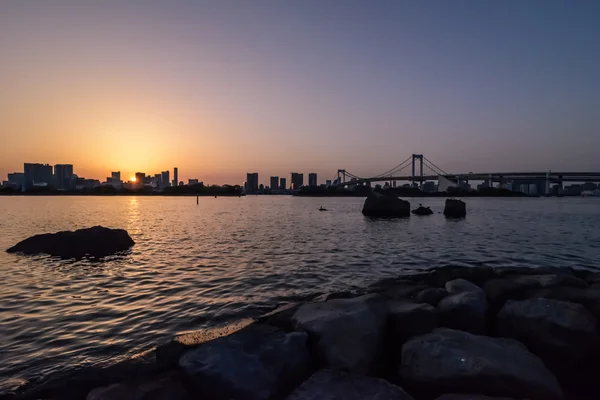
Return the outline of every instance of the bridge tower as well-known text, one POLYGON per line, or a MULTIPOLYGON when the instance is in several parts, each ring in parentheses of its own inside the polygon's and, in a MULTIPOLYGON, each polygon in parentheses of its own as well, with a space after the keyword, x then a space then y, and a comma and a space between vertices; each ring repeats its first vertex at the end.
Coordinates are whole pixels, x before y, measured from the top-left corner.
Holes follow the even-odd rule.
POLYGON ((345 183, 346 179, 346 173, 345 169, 338 169, 337 174, 338 182, 345 183))
POLYGON ((423 155, 421 154, 412 154, 412 181, 414 186, 415 176, 415 161, 418 160, 420 161, 419 173, 420 179, 420 188, 422 191, 423 183, 423 155))

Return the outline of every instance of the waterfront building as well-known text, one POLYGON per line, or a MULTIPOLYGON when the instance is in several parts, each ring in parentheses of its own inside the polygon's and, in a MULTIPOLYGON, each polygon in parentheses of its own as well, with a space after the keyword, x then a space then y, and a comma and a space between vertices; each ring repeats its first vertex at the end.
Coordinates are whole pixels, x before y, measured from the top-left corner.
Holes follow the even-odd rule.
POLYGON ((315 173, 309 173, 308 178, 308 185, 312 187, 316 187, 317 185, 317 174, 315 173))
POLYGON ((55 185, 56 189, 61 190, 68 190, 72 189, 74 185, 73 174, 73 165, 69 164, 58 164, 54 166, 54 177, 55 185))
POLYGON ((279 187, 279 177, 275 176, 271 176, 270 179, 270 189, 273 190, 277 190, 279 187))
POLYGON ((247 173, 246 188, 246 193, 254 194, 258 192, 259 188, 258 179, 258 173, 247 173))
POLYGON ((163 189, 170 186, 170 172, 168 171, 162 171, 161 174, 161 186, 159 186, 163 189))
POLYGON ((175 186, 173 187, 178 186, 178 168, 176 167, 174 167, 174 175, 173 184, 171 185, 175 186))
POLYGON ((30 163, 24 163, 24 172, 23 189, 27 190, 35 185, 39 185, 43 186, 51 184, 53 179, 53 170, 52 166, 48 164, 30 163))
POLYGON ((281 177, 283 178, 280 178, 280 182, 279 189, 282 190, 286 190, 287 188, 287 183, 286 185, 287 179, 285 177, 281 177))
POLYGON ((303 186, 303 173, 292 172, 291 175, 291 188, 295 190, 296 189, 298 189, 303 186))
POLYGON ((139 184, 143 185, 145 180, 145 173, 141 172, 137 172, 136 174, 135 172, 135 181, 138 185, 139 184))

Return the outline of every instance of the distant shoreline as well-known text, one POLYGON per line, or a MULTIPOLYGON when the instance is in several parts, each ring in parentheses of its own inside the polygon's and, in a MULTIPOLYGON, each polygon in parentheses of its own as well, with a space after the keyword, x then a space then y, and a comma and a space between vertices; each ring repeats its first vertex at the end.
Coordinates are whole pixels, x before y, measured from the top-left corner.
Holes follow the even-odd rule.
MULTIPOLYGON (((329 198, 342 197, 355 197, 366 198, 368 194, 362 193, 315 194, 317 193, 307 194, 298 193, 292 194, 270 194, 266 193, 256 194, 238 194, 234 193, 230 194, 226 193, 221 194, 207 193, 201 193, 197 194, 189 193, 124 193, 68 193, 52 192, 28 193, 24 192, 12 193, 0 193, 0 197, 36 197, 45 196, 54 197, 63 196, 86 197, 128 197, 132 196, 155 197, 232 197, 259 196, 274 196, 279 197, 283 196, 300 197, 329 198)), ((568 195, 556 196, 531 196, 520 194, 491 194, 469 193, 411 193, 409 194, 397 194, 398 197, 415 198, 429 197, 434 198, 460 197, 497 198, 529 198, 550 197, 554 198, 568 197, 572 198, 589 197, 595 196, 568 195)))

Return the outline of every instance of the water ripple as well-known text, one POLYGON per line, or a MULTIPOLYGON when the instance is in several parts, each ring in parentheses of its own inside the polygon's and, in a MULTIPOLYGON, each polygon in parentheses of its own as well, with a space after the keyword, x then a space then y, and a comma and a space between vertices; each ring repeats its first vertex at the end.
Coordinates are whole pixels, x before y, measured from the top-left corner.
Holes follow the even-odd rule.
MULTIPOLYGON (((0 387, 27 379, 35 379, 60 370, 110 362, 111 357, 142 352, 178 333, 200 329, 247 317, 255 317, 280 304, 304 298, 307 294, 358 288, 385 277, 395 276, 407 269, 420 269, 450 264, 504 266, 571 266, 600 267, 600 199, 468 199, 468 218, 452 222, 437 213, 429 217, 394 220, 373 220, 360 215, 363 199, 317 199, 270 196, 251 196, 244 198, 203 198, 197 206, 194 198, 76 197, 46 197, 0 198, 1 249, 7 248, 31 234, 100 225, 127 229, 137 243, 130 251, 99 260, 62 260, 46 256, 24 257, 0 252, 0 270, 5 281, 0 296, 0 387), (327 214, 316 211, 320 204, 330 210, 327 214)), ((443 207, 443 199, 412 199, 413 204, 426 203, 439 212, 443 207)))

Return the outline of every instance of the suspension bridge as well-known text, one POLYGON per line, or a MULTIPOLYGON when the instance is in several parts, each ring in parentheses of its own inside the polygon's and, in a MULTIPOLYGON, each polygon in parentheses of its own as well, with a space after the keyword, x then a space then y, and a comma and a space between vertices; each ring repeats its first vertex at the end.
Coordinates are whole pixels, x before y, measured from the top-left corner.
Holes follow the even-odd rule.
POLYGON ((333 185, 344 186, 368 184, 378 182, 390 182, 400 181, 411 182, 414 186, 418 186, 422 189, 425 181, 436 181, 440 184, 444 182, 451 186, 459 186, 470 181, 486 181, 491 187, 496 183, 502 185, 509 182, 518 183, 531 183, 545 186, 543 192, 548 193, 550 184, 558 184, 561 189, 564 182, 600 182, 600 172, 560 172, 550 171, 516 172, 450 173, 444 170, 428 159, 422 154, 413 154, 399 164, 387 171, 372 177, 361 177, 345 169, 338 169, 336 177, 333 181, 333 185))

